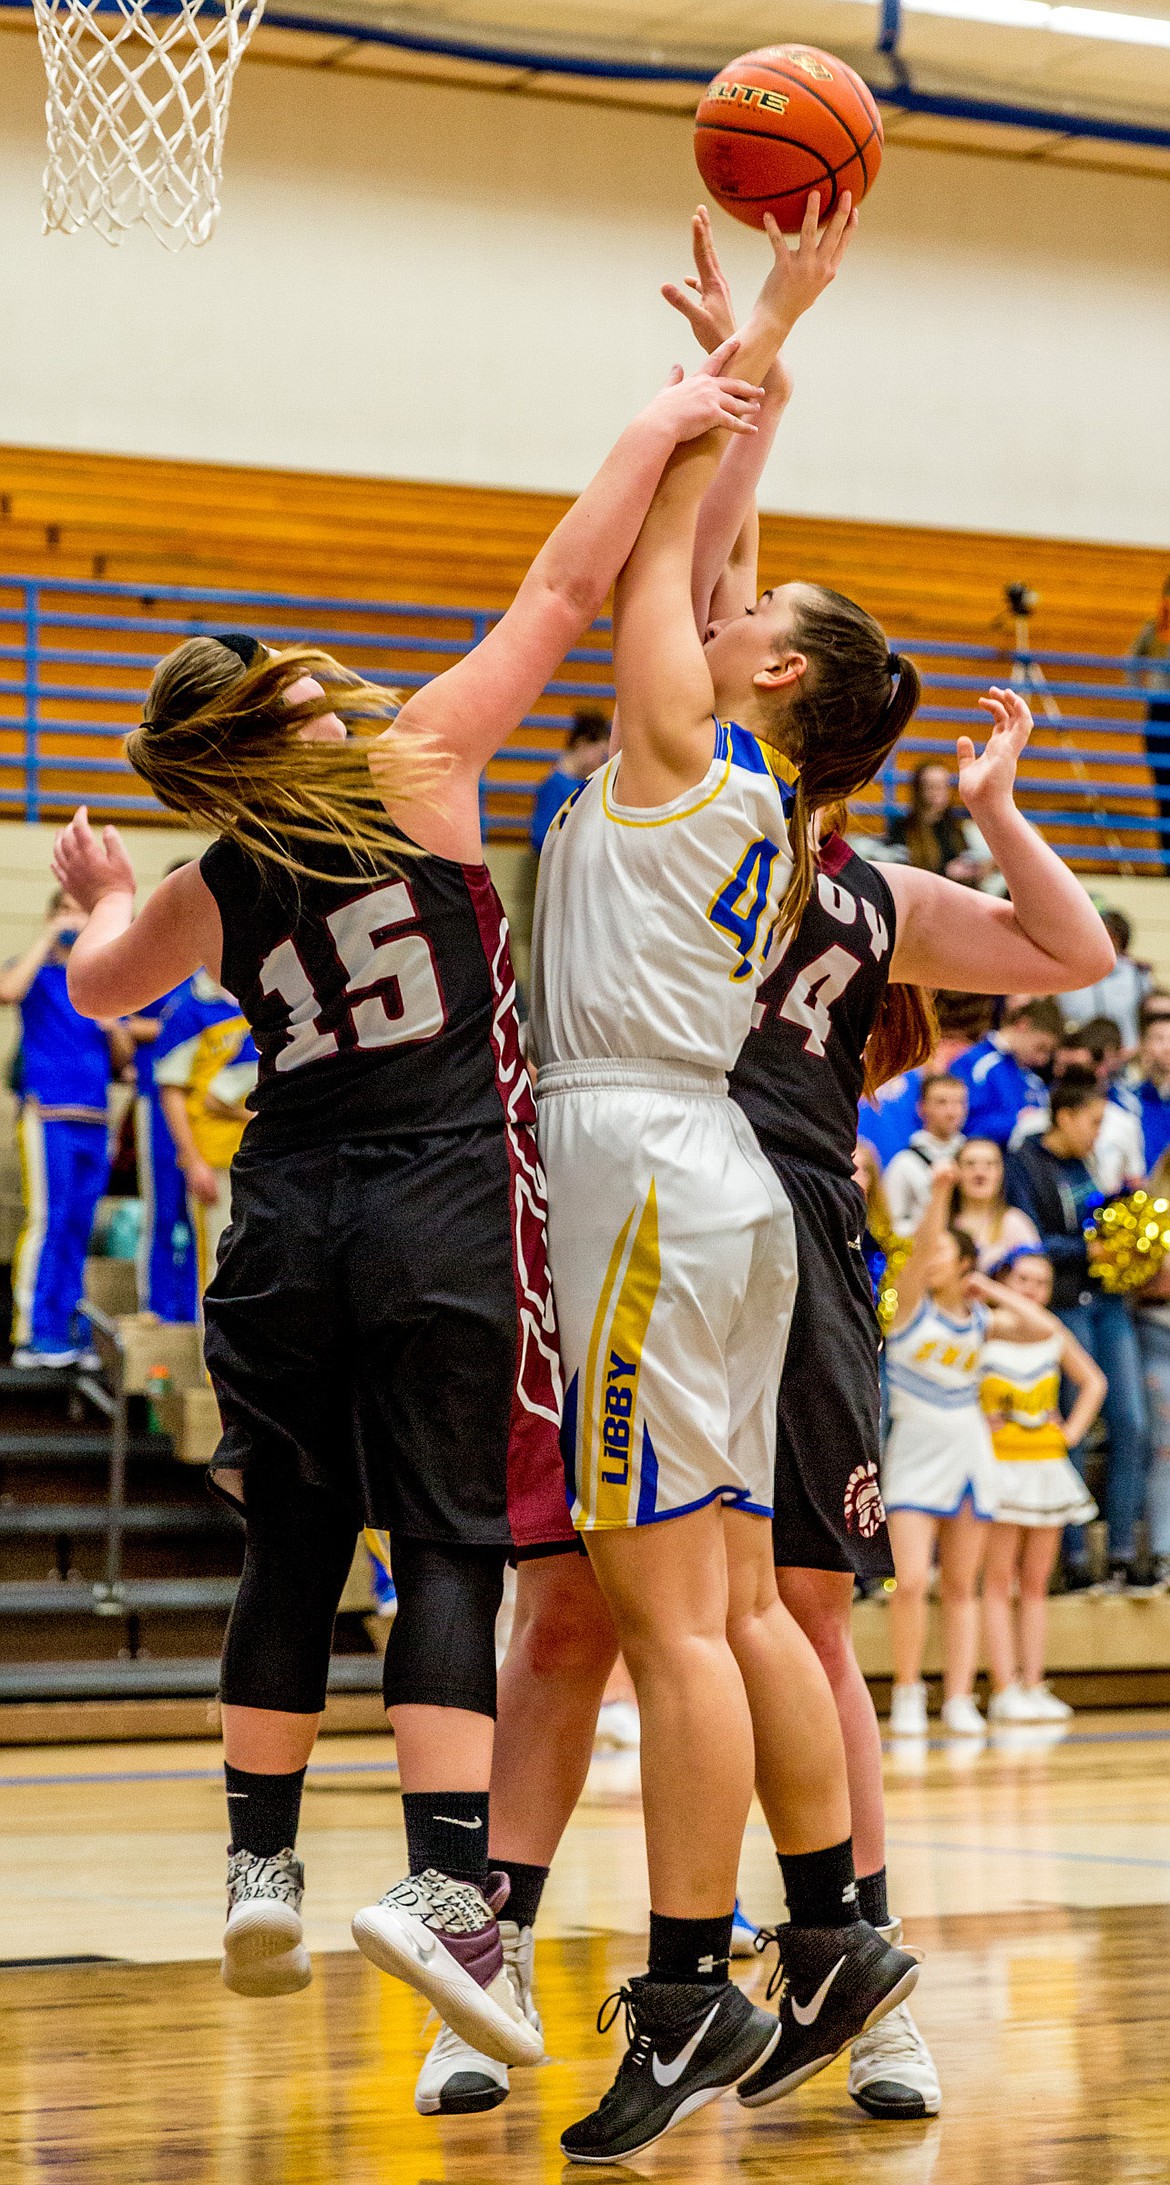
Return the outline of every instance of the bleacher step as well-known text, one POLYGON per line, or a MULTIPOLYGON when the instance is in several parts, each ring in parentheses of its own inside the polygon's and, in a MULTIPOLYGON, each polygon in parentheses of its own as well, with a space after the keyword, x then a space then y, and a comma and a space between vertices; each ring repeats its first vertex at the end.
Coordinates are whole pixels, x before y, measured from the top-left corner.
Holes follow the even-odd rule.
MULTIPOLYGON (((69 1535, 89 1537, 103 1537, 109 1528, 109 1513, 105 1502, 74 1504, 48 1502, 31 1504, 0 1504, 0 1538, 69 1535)), ((125 1534, 206 1535, 240 1531, 240 1524, 231 1513, 208 1497, 206 1505, 132 1504, 121 1511, 121 1529, 125 1534)))
POLYGON ((212 1577, 185 1579, 125 1579, 112 1597, 102 1589, 72 1580, 10 1581, 0 1582, 0 1617, 13 1616, 100 1614, 109 1617, 145 1613, 184 1613, 231 1610, 238 1583, 237 1578, 212 1577))
MULTIPOLYGON (((108 1466, 110 1454, 109 1432, 98 1429, 93 1432, 51 1433, 32 1431, 0 1433, 0 1462, 94 1462, 108 1466)), ((170 1437, 162 1434, 130 1434, 127 1445, 127 1459, 172 1462, 174 1453, 170 1437)))
MULTIPOLYGON (((218 1692, 221 1666, 218 1658, 146 1657, 132 1660, 42 1662, 0 1665, 0 1704, 42 1700, 94 1700, 132 1698, 214 1698, 218 1692)), ((334 1656, 330 1664, 328 1687, 330 1694, 381 1693, 382 1658, 372 1655, 334 1656)))

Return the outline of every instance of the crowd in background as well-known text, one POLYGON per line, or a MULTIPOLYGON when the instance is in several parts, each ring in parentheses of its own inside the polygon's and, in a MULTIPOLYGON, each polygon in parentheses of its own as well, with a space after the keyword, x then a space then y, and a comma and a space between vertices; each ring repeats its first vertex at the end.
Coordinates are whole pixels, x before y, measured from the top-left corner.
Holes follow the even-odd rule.
MULTIPOLYGON (((953 1161, 957 1172, 949 1218, 976 1244, 979 1272, 994 1276, 1027 1252, 1045 1256, 1052 1268, 1051 1310, 1105 1375, 1101 1501, 1108 1528, 1108 1589, 1122 1591, 1170 1585, 1170 1258, 1133 1296, 1108 1292, 1094 1276, 1093 1247, 1084 1232, 1096 1209, 1148 1181, 1154 1193, 1170 1197, 1170 997, 1131 956, 1129 924, 1116 912, 1107 917, 1118 949, 1117 969, 1097 989, 1061 997, 1008 997, 996 1010, 971 996, 939 996, 941 1043, 932 1067, 890 1082, 861 1112, 862 1160, 877 1228, 910 1237, 927 1211, 934 1168, 953 1161)), ((1074 1590, 1095 1583, 1083 1529, 1070 1527, 1063 1544, 1064 1585, 1074 1590)), ((1071 1453, 1083 1474, 1092 1454, 1083 1444, 1071 1453)))
POLYGON ((245 1101, 257 1078, 258 1057, 240 1007, 205 972, 185 981, 138 1017, 100 1024, 82 1016, 72 1007, 66 984, 69 952, 84 917, 59 889, 50 900, 43 927, 20 958, 0 971, 0 1001, 17 1007, 21 1024, 9 1080, 18 1102, 24 1220, 13 1263, 12 1363, 18 1368, 51 1371, 89 1362, 88 1329, 80 1309, 98 1205, 121 1169, 142 1207, 136 1243, 139 1306, 164 1321, 194 1321, 230 1211, 230 1168, 247 1120, 245 1101))

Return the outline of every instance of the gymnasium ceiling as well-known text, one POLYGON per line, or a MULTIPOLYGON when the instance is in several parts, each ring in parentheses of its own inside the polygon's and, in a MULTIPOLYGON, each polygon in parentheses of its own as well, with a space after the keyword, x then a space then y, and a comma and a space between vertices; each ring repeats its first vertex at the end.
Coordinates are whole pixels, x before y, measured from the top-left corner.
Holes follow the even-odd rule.
MULTIPOLYGON (((826 47, 851 62, 882 98, 887 142, 959 145, 991 155, 1170 175, 1170 0, 1091 0, 1097 21, 1078 8, 1043 9, 1036 0, 904 0, 896 61, 876 50, 882 11, 878 0, 423 0, 408 6, 389 0, 271 0, 251 53, 295 65, 488 84, 515 95, 581 99, 677 112, 693 111, 703 79, 740 51, 789 39, 826 47), (1071 133, 1060 125, 1064 116, 1120 127, 1120 137, 1071 133), (1072 18, 1092 35, 1064 34, 1047 17, 1072 18), (624 78, 588 70, 599 61, 630 71, 624 78), (1126 139, 1133 130, 1162 136, 1161 145, 1126 139), (584 73, 554 63, 572 57, 587 64, 584 73), (898 103, 897 84, 910 87, 911 107, 898 103), (1155 43, 1140 42, 1142 23, 1148 20, 1155 43), (1103 37, 1101 16, 1124 35, 1103 37), (674 81, 654 78, 655 71, 680 72, 674 81), (987 110, 1014 109, 1011 121, 987 110)), ((29 9, 0 0, 0 23, 31 25, 29 9)))

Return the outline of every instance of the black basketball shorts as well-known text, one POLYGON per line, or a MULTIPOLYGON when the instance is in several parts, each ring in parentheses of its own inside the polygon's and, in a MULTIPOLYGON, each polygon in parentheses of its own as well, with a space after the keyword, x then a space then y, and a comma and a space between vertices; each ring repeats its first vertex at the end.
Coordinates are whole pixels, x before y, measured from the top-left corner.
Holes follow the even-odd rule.
POLYGON ((859 1244, 865 1209, 857 1186, 793 1158, 772 1158, 793 1207, 798 1255, 798 1289, 779 1394, 773 1534, 776 1565, 853 1573, 867 1579, 893 1576, 893 1562, 880 1487, 879 1382, 880 1338, 869 1277, 859 1244))
POLYGON ((223 1434, 213 1467, 281 1470, 346 1499, 356 1522, 423 1542, 513 1547, 572 1539, 559 1446, 560 1383, 551 1289, 544 1252, 543 1185, 533 1134, 477 1129, 339 1143, 293 1154, 241 1151, 233 1168, 232 1219, 205 1302, 207 1364, 220 1406, 223 1434))

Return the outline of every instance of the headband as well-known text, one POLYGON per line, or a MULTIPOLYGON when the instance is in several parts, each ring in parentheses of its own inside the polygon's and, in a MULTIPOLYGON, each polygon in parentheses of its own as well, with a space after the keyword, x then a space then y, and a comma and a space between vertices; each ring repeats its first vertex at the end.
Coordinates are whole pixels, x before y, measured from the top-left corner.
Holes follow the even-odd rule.
POLYGON ((263 648, 257 640, 246 633, 232 632, 216 632, 211 634, 216 642, 236 655, 246 669, 254 665, 263 648))

